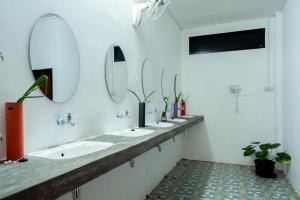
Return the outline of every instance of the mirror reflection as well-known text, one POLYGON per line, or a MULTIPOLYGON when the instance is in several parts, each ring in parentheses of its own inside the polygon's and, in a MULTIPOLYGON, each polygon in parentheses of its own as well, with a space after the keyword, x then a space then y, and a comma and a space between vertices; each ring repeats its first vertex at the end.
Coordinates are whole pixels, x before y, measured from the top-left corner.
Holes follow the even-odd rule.
POLYGON ((30 41, 30 59, 32 72, 35 78, 36 79, 42 75, 48 75, 48 88, 41 87, 42 92, 50 99, 55 102, 64 102, 71 98, 77 87, 80 73, 80 57, 77 42, 72 31, 67 23, 60 17, 54 14, 46 14, 37 20, 32 31, 30 41))
POLYGON ((105 76, 107 89, 109 94, 111 98, 115 103, 119 103, 123 101, 125 98, 127 93, 128 85, 128 76, 127 65, 125 57, 123 52, 120 46, 114 45, 109 48, 109 49, 106 56, 105 69, 105 76))

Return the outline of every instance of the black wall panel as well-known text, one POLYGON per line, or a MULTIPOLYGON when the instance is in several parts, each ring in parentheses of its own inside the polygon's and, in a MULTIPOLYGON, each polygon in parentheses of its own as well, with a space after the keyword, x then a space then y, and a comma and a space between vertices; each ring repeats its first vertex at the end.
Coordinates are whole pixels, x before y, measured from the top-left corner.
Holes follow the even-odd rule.
POLYGON ((251 49, 265 48, 265 30, 263 27, 262 29, 246 30, 244 31, 232 32, 217 34, 200 36, 190 37, 189 40, 189 55, 196 54, 214 53, 216 52, 233 51, 251 49))

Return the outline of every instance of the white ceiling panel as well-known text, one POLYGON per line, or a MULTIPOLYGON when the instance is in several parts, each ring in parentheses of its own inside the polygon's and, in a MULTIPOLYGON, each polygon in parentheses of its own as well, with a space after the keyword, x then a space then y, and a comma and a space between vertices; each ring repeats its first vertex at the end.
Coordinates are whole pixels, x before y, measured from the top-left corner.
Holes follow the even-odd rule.
POLYGON ((275 13, 282 10, 284 6, 286 0, 173 0, 172 4, 169 6, 168 10, 171 15, 181 29, 185 29, 208 25, 224 23, 237 21, 264 17, 271 16, 275 13))

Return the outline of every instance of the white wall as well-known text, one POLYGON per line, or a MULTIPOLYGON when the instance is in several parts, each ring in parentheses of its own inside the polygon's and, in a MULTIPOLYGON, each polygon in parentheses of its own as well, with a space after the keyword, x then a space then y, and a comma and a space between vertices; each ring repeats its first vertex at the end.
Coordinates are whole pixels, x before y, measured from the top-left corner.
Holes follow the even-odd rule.
POLYGON ((284 146, 286 151, 291 154, 292 158, 292 162, 288 176, 295 189, 300 193, 300 134, 299 136, 300 128, 299 118, 300 110, 300 91, 299 89, 300 81, 299 77, 300 71, 299 65, 300 61, 299 51, 300 43, 299 35, 300 37, 300 26, 299 22, 300 14, 300 2, 297 0, 289 0, 286 4, 283 13, 283 82, 283 136, 284 146))
POLYGON ((197 114, 202 113, 205 117, 205 121, 203 125, 192 128, 184 141, 184 157, 192 159, 229 163, 250 164, 252 160, 248 158, 243 158, 241 149, 245 146, 254 141, 269 142, 277 142, 279 137, 276 128, 276 103, 275 99, 276 95, 275 91, 269 92, 265 92, 264 87, 269 84, 275 87, 275 60, 274 62, 275 49, 274 18, 260 19, 185 30, 182 31, 182 51, 181 55, 182 71, 182 87, 185 94, 190 94, 187 110, 189 114, 197 114), (267 48, 261 49, 193 55, 188 55, 188 40, 189 36, 193 36, 245 30, 259 28, 266 27, 266 42, 267 48), (242 89, 241 97, 239 99, 239 114, 235 113, 235 97, 229 93, 229 85, 241 85, 242 89), (268 24, 270 24, 270 38, 269 35, 268 24))
MULTIPOLYGON (((25 153, 68 142, 109 131, 137 125, 137 101, 128 94, 125 101, 117 105, 111 101, 106 90, 104 75, 104 66, 106 53, 111 44, 119 44, 123 50, 128 63, 129 81, 129 88, 140 91, 140 77, 139 68, 144 58, 149 58, 155 66, 155 73, 159 74, 162 66, 168 67, 173 72, 179 72, 180 60, 179 39, 181 33, 171 18, 166 13, 159 21, 153 22, 144 20, 142 26, 136 31, 131 25, 131 8, 132 0, 117 0, 113 1, 103 0, 92 0, 87 2, 78 0, 65 0, 63 4, 58 0, 50 0, 42 1, 30 0, 23 3, 16 0, 2 0, 0 4, 0 51, 4 52, 5 60, 0 66, 0 113, 3 113, 4 102, 16 100, 33 82, 33 76, 30 69, 29 60, 29 37, 34 24, 38 18, 47 13, 54 13, 60 16, 67 22, 74 33, 79 47, 81 64, 79 85, 73 97, 68 102, 59 104, 51 102, 46 98, 25 101, 25 153), (75 113, 75 127, 68 126, 60 127, 56 125, 56 120, 61 116, 65 116, 69 112, 75 113), (116 114, 128 110, 131 118, 125 119, 117 119, 116 114)), ((3 143, 0 149, 0 159, 5 153, 3 143)), ((2 118, 0 130, 4 133, 3 120, 2 118)), ((160 82, 160 76, 155 76, 155 82, 160 82)), ((158 90, 157 95, 162 93, 158 90)))
MULTIPOLYGON (((29 37, 35 21, 41 16, 47 13, 55 13, 62 17, 70 26, 73 31, 79 46, 81 64, 79 85, 73 97, 68 102, 60 104, 54 103, 45 98, 25 101, 25 153, 76 140, 109 131, 117 130, 137 125, 137 114, 138 104, 134 97, 127 95, 125 101, 117 105, 110 100, 106 89, 104 75, 104 68, 106 52, 112 44, 120 45, 128 62, 129 87, 141 94, 140 69, 143 60, 147 58, 154 64, 154 83, 160 83, 160 75, 162 67, 166 67, 173 75, 180 72, 180 31, 168 14, 163 15, 159 21, 151 22, 146 19, 136 31, 131 25, 131 10, 132 0, 93 0, 87 1, 75 0, 66 0, 62 3, 58 0, 47 0, 43 1, 31 0, 24 2, 16 0, 1 0, 0 5, 0 51, 4 52, 5 60, 0 66, 0 113, 3 113, 4 102, 15 101, 33 82, 33 77, 29 64, 29 37), (75 113, 75 127, 68 126, 60 127, 55 124, 59 116, 64 116, 69 112, 75 113), (117 119, 116 114, 120 112, 124 113, 127 109, 131 118, 117 119)), ((181 157, 181 139, 175 145, 171 140, 164 144, 162 153, 158 155, 157 149, 154 149, 137 159, 137 167, 133 169, 129 168, 127 163, 116 169, 84 186, 83 193, 83 199, 140 199, 146 195, 176 163, 181 157), (114 188, 118 188, 123 198, 115 197, 114 188), (136 178, 134 183, 128 184, 132 177, 136 178), (137 192, 135 186, 140 186, 141 190, 137 192)), ((151 106, 156 108, 163 107, 162 103, 160 86, 156 94, 158 99, 156 104, 151 106)), ((159 116, 160 112, 150 114, 146 117, 153 120, 159 116)), ((0 149, 0 160, 5 154, 5 148, 3 143, 0 149)), ((4 133, 3 118, 0 125, 0 131, 4 133)), ((70 198, 69 194, 64 198, 70 198)))

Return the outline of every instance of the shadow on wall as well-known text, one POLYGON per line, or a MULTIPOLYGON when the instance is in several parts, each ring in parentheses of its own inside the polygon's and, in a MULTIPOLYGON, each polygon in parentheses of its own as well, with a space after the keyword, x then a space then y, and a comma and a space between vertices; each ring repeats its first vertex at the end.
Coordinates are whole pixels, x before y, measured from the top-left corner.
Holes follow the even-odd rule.
POLYGON ((201 123, 197 124, 188 130, 187 129, 186 133, 183 138, 183 158, 186 159, 205 161, 215 160, 213 154, 211 150, 211 146, 207 129, 205 120, 203 123, 201 123))

